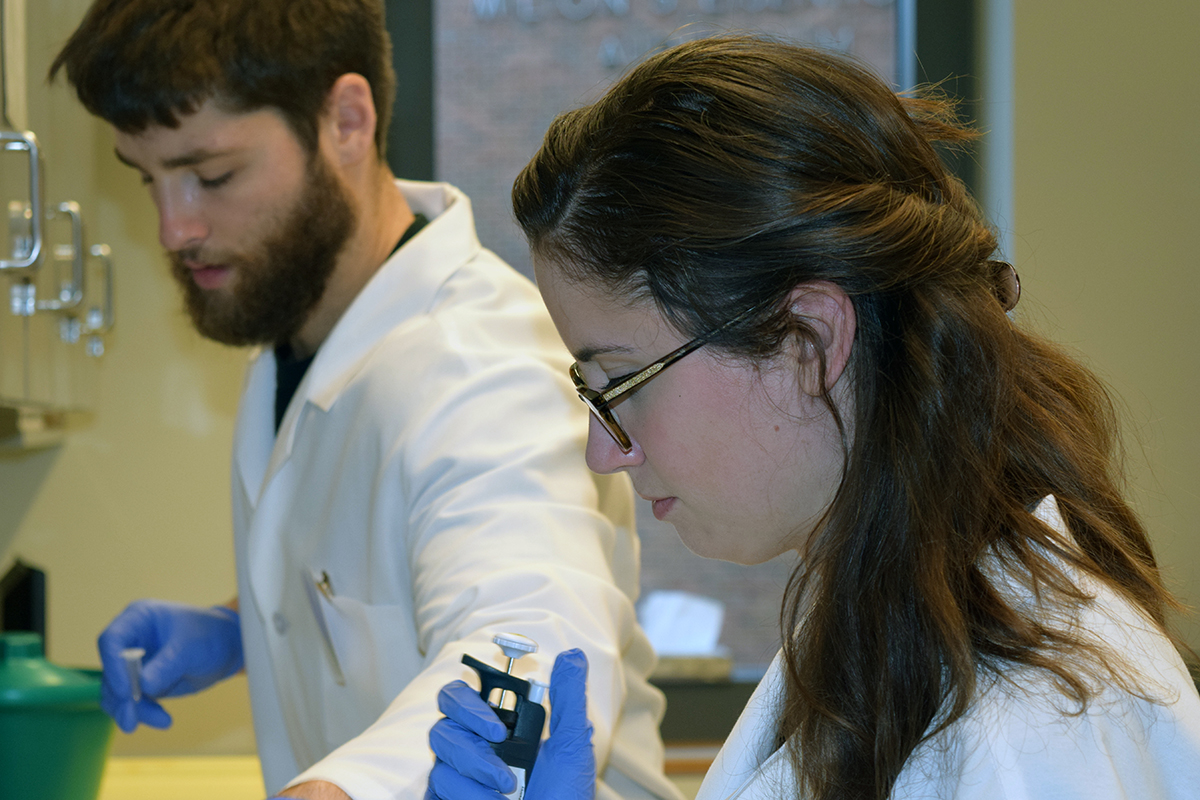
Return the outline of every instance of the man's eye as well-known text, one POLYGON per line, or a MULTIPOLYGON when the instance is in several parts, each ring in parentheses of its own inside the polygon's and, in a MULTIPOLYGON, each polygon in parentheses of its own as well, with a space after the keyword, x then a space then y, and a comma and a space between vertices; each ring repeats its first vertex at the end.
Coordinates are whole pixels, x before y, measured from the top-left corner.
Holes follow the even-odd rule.
POLYGON ((210 179, 199 177, 200 186, 206 189, 212 189, 217 188, 227 183, 232 177, 234 173, 231 171, 214 178, 210 179))
POLYGON ((141 183, 144 185, 149 185, 153 183, 153 178, 149 175, 141 172, 140 177, 141 183))

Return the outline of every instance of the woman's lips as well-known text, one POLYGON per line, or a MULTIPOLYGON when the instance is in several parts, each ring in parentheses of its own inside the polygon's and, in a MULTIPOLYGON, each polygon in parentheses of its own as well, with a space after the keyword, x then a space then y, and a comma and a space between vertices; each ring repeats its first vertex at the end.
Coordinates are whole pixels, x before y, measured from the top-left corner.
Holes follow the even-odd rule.
POLYGON ((656 519, 662 521, 672 508, 676 500, 675 496, 659 499, 652 501, 652 511, 656 519))

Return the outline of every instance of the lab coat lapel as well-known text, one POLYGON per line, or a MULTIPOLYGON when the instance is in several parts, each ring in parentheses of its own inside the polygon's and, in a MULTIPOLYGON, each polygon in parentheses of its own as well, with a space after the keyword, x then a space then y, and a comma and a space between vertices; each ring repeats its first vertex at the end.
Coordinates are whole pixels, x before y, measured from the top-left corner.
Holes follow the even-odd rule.
POLYGON ((274 432, 268 421, 273 421, 275 378, 275 361, 272 351, 258 351, 248 369, 237 418, 233 457, 235 474, 240 478, 240 486, 234 486, 235 491, 240 489, 252 508, 257 506, 264 484, 275 443, 274 432))
MULTIPOLYGON (((286 468, 302 403, 292 403, 277 435, 275 429, 276 361, 272 350, 265 349, 250 368, 239 416, 235 465, 240 475, 245 502, 249 504, 249 528, 245 533, 245 540, 237 543, 240 560, 243 556, 251 577, 246 588, 253 596, 254 603, 242 603, 243 615, 251 609, 257 612, 259 626, 279 625, 275 612, 282 607, 289 576, 285 572, 285 562, 280 557, 280 538, 287 535, 289 529, 284 524, 295 492, 293 472, 286 468)), ((312 716, 277 694, 278 707, 287 731, 302 731, 301 721, 312 716)), ((289 733, 290 753, 315 761, 322 754, 305 747, 289 733)), ((267 658, 277 664, 287 664, 289 660, 276 652, 277 640, 266 636, 267 658)))
MULTIPOLYGON (((290 403, 274 437, 274 443, 270 455, 270 460, 266 468, 262 485, 262 493, 265 494, 268 488, 291 455, 298 423, 306 404, 306 386, 311 376, 306 375, 297 389, 294 401, 290 403)), ((274 406, 272 401, 269 419, 272 424, 274 421, 274 406)), ((272 381, 273 389, 276 383, 272 381)))
MULTIPOLYGON (((274 408, 276 385, 276 361, 272 350, 264 348, 250 366, 238 416, 234 457, 236 473, 241 477, 241 489, 252 509, 257 510, 270 483, 290 454, 296 425, 297 411, 303 404, 292 403, 277 435, 274 426, 274 408)), ((303 390, 303 384, 297 394, 303 390)))
POLYGON ((273 496, 267 491, 278 468, 279 445, 274 428, 274 402, 276 382, 276 363, 272 349, 262 349, 249 367, 238 413, 233 458, 233 484, 235 517, 247 521, 247 529, 235 524, 235 548, 238 554, 239 573, 244 568, 251 577, 247 582, 238 581, 242 590, 253 595, 253 602, 242 602, 241 607, 243 615, 256 611, 258 627, 270 624, 270 611, 277 608, 283 582, 276 556, 280 499, 279 486, 273 496))
POLYGON ((776 655, 764 677, 752 695, 705 777, 695 800, 724 800, 735 797, 746 799, 758 796, 754 787, 757 780, 762 777, 762 767, 777 752, 776 742, 779 710, 782 706, 782 651, 776 655))

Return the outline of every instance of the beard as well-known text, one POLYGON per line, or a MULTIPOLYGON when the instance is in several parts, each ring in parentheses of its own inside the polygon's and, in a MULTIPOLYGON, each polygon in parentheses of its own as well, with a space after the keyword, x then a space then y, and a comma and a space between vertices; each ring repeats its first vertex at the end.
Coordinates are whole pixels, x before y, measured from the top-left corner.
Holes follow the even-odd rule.
POLYGON ((183 289, 185 306, 199 334, 230 346, 283 343, 293 337, 300 329, 324 293, 338 257, 358 220, 351 198, 318 152, 311 157, 300 196, 269 233, 248 251, 240 253, 206 253, 199 247, 170 253, 172 273, 183 289), (228 289, 206 290, 196 284, 184 262, 189 260, 226 265, 234 271, 228 289))

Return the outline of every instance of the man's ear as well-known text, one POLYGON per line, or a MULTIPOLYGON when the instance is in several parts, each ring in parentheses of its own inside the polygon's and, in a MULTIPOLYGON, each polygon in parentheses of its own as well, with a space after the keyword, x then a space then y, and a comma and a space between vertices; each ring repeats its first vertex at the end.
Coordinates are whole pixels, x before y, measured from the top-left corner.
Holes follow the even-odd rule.
POLYGON ((856 312, 851 298, 836 284, 825 280, 797 285, 789 295, 789 307, 797 322, 813 330, 823 348, 825 359, 824 386, 821 386, 820 360, 812 342, 802 339, 800 356, 801 364, 802 388, 808 394, 815 397, 833 388, 849 364, 856 330, 856 312))
POLYGON ((348 73, 340 76, 335 82, 328 93, 320 123, 322 133, 327 134, 327 146, 331 147, 340 163, 347 166, 359 162, 375 151, 375 136, 377 120, 370 84, 363 76, 356 73, 348 73))

